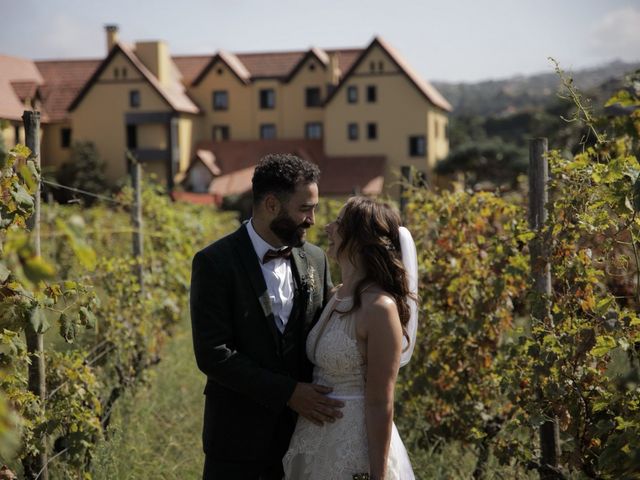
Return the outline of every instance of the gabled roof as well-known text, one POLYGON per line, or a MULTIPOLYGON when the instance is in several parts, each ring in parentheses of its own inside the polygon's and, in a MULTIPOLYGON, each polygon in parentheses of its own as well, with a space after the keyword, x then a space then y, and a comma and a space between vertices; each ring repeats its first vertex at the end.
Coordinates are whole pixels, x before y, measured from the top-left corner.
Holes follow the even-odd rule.
POLYGON ((218 51, 195 79, 192 84, 194 86, 198 85, 206 76, 216 63, 221 62, 227 66, 242 84, 249 84, 251 75, 242 62, 238 58, 236 55, 223 51, 218 51))
POLYGON ((368 47, 361 53, 359 57, 344 76, 339 84, 328 97, 325 104, 329 104, 346 82, 354 73, 362 63, 373 48, 378 47, 383 50, 400 70, 429 102, 445 111, 451 111, 452 107, 442 95, 428 82, 420 77, 396 50, 379 37, 375 37, 368 47))
POLYGON ((213 56, 211 55, 181 55, 172 57, 174 63, 180 71, 182 75, 184 85, 190 86, 193 82, 208 64, 213 56))
POLYGON ((39 90, 43 111, 47 112, 50 122, 64 121, 68 116, 68 110, 70 105, 96 70, 101 65, 101 60, 95 59, 87 59, 85 60, 58 60, 36 61, 35 63, 44 80, 44 84, 40 86, 39 90))
POLYGON ((42 85, 43 79, 34 62, 30 60, 12 56, 0 55, 0 118, 8 120, 21 120, 23 112, 25 109, 23 101, 20 95, 25 93, 24 88, 27 84, 32 85, 42 85), (17 86, 18 93, 13 85, 17 86))
POLYGON ((288 75, 286 80, 287 82, 291 81, 304 65, 307 60, 311 58, 316 58, 321 64, 322 68, 326 70, 330 60, 329 55, 324 51, 313 46, 299 61, 295 67, 291 71, 288 75))
POLYGON ((38 88, 38 82, 31 80, 29 81, 10 81, 11 85, 15 93, 23 103, 26 99, 34 99, 36 96, 38 88))
MULTIPOLYGON (((334 55, 337 61, 338 66, 343 72, 349 69, 364 49, 345 49, 323 50, 315 48, 305 51, 246 53, 231 54, 227 52, 219 52, 212 57, 192 57, 191 60, 176 58, 176 63, 180 69, 187 66, 193 68, 196 63, 200 62, 205 65, 192 82, 186 82, 187 85, 196 85, 200 83, 218 61, 223 61, 244 84, 257 79, 276 79, 286 81, 292 77, 310 55, 318 58, 324 65, 328 64, 330 55, 334 55)), ((186 80, 190 77, 183 72, 186 80)))
POLYGON ((167 104, 172 109, 177 112, 190 113, 200 113, 199 109, 191 100, 187 95, 183 85, 176 81, 172 81, 167 87, 161 85, 159 81, 147 68, 130 49, 121 43, 117 43, 111 50, 108 56, 104 59, 100 65, 78 94, 69 107, 69 111, 73 111, 78 106, 100 76, 118 53, 123 54, 156 91, 167 104))

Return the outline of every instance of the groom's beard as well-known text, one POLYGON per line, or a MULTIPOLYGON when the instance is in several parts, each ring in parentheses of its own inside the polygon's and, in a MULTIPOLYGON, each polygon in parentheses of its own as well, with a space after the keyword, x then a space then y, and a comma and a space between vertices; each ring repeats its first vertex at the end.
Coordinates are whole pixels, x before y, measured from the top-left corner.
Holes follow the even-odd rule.
POLYGON ((294 247, 299 247, 303 245, 305 241, 306 230, 311 226, 309 223, 305 222, 298 224, 290 217, 286 211, 282 211, 274 220, 272 220, 269 226, 272 232, 282 241, 284 245, 294 247))

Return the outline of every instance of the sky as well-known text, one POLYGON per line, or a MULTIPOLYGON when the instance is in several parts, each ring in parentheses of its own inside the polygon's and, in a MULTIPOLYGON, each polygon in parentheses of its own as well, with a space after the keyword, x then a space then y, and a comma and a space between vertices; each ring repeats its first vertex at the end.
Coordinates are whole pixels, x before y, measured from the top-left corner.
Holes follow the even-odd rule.
POLYGON ((312 46, 321 48, 352 47, 364 48, 376 36, 380 36, 397 49, 419 74, 431 81, 471 82, 554 71, 548 57, 554 57, 565 71, 604 65, 613 60, 640 61, 640 0, 279 0, 9 0, 0 0, 3 26, 0 30, 0 54, 38 59, 102 58, 106 51, 104 24, 118 24, 120 41, 165 40, 172 54, 213 54, 220 49, 235 53, 268 51, 305 50, 312 46))

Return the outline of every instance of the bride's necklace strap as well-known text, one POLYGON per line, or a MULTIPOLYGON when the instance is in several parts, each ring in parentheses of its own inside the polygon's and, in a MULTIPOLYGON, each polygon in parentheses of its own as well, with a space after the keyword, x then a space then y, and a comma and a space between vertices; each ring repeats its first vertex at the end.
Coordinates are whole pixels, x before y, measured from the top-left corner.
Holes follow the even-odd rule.
MULTIPOLYGON (((349 300, 353 298, 353 294, 345 297, 339 297, 338 292, 340 287, 339 286, 334 295, 334 298, 338 301, 342 301, 349 300)), ((364 293, 367 289, 373 285, 375 284, 373 283, 369 283, 362 289, 361 293, 364 293)))

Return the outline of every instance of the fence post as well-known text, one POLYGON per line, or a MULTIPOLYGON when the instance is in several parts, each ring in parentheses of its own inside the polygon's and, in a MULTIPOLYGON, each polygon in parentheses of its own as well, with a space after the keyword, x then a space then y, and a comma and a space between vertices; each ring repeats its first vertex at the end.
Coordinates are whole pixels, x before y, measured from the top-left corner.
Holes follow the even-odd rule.
POLYGON ((131 210, 133 230, 132 249, 133 255, 136 261, 136 274, 140 288, 142 294, 144 286, 143 281, 143 267, 142 263, 143 253, 143 240, 142 227, 143 229, 142 212, 141 185, 141 165, 134 156, 129 154, 131 178, 132 186, 134 190, 134 203, 131 210))
MULTIPOLYGON (((25 334, 28 352, 32 362, 28 367, 28 386, 30 391, 39 398, 43 409, 46 407, 46 383, 43 335, 34 329, 33 322, 29 322, 25 329, 25 334)), ((31 159, 39 169, 41 164, 40 153, 40 111, 24 111, 22 118, 25 130, 25 144, 31 151, 31 159)), ((46 438, 43 434, 42 438, 36 440, 39 453, 33 456, 27 457, 23 462, 25 478, 30 479, 40 478, 44 480, 48 480, 46 438)), ((35 195, 34 213, 27 222, 27 226, 33 235, 34 249, 37 256, 41 256, 40 231, 40 213, 41 203, 40 198, 41 184, 39 180, 35 195)), ((36 314, 35 310, 32 315, 36 314)))
MULTIPOLYGON (((546 323, 549 327, 553 326, 550 310, 551 286, 551 279, 548 243, 543 236, 542 229, 547 218, 546 205, 548 201, 548 162, 546 156, 548 149, 548 142, 546 138, 537 138, 530 141, 529 175, 529 225, 536 235, 530 243, 531 269, 533 285, 537 300, 532 304, 532 317, 546 323)), ((548 480, 563 478, 558 469, 558 463, 560 455, 559 432, 557 419, 552 412, 547 412, 547 418, 540 428, 541 467, 539 472, 541 479, 548 480)))

